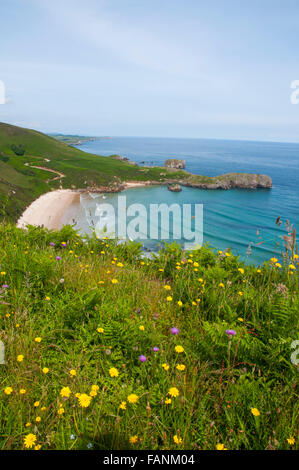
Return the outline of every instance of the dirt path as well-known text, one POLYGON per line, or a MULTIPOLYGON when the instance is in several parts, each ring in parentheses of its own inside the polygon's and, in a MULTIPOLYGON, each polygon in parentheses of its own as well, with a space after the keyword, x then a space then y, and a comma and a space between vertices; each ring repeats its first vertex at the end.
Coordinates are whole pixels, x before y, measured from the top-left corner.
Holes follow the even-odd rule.
MULTIPOLYGON (((37 166, 29 165, 29 163, 25 163, 25 166, 27 166, 31 168, 39 169, 53 173, 59 176, 57 176, 49 180, 47 180, 47 183, 51 181, 54 181, 65 177, 66 175, 55 170, 51 169, 41 166, 37 166)), ((51 160, 45 159, 46 161, 50 161, 51 160)))

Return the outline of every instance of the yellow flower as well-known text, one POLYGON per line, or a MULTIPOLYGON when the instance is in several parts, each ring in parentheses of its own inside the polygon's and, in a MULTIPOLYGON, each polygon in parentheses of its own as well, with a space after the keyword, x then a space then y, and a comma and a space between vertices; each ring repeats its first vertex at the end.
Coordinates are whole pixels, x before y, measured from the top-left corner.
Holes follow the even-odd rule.
POLYGON ((256 408, 251 408, 251 413, 255 416, 259 416, 260 415, 260 411, 256 408))
POLYGON ((219 287, 225 288, 223 287, 225 287, 223 283, 219 283, 219 287))
POLYGON ((181 444, 182 442, 182 438, 180 438, 176 435, 174 435, 173 439, 176 444, 181 444))
POLYGON ((71 377, 76 376, 77 373, 76 370, 72 369, 70 371, 70 376, 73 376, 71 377))
POLYGON ((275 257, 271 258, 270 260, 273 264, 277 262, 278 262, 278 258, 277 260, 275 257))
POLYGON ((118 282, 118 280, 117 279, 113 279, 111 280, 112 284, 117 284, 118 282))
POLYGON ((296 268, 294 264, 290 264, 289 267, 289 269, 295 270, 296 268))
POLYGON ((184 371, 186 367, 184 364, 178 364, 176 367, 176 369, 180 371, 184 371))
POLYGON ((100 327, 98 329, 97 327, 97 331, 100 333, 103 333, 104 331, 104 329, 100 327))
POLYGON ((142 325, 140 325, 139 329, 140 331, 144 331, 144 326, 142 325))
POLYGON ((113 367, 109 369, 109 373, 111 377, 118 377, 119 373, 117 369, 113 367))
POLYGON ((130 394, 127 398, 128 402, 131 403, 136 403, 138 401, 139 397, 135 394, 130 394))
POLYGON ((50 371, 49 370, 47 367, 44 367, 42 370, 43 373, 46 374, 50 371))
POLYGON ((99 386, 97 385, 92 385, 91 388, 92 391, 98 392, 99 388, 99 386))
POLYGON ((275 266, 279 268, 283 267, 282 266, 281 264, 277 262, 276 264, 275 262, 275 266))
POLYGON ((39 343, 43 340, 42 339, 41 337, 37 337, 33 340, 36 340, 34 341, 39 343))
POLYGON ((243 292, 239 291, 238 294, 239 296, 243 296, 243 292))
POLYGON ((230 257, 231 255, 228 251, 227 253, 226 251, 225 256, 230 257))
POLYGON ((294 437, 290 436, 287 440, 287 441, 290 445, 294 445, 295 444, 295 440, 294 437))
POLYGON ((50 297, 46 296, 45 299, 46 301, 50 301, 50 297))
POLYGON ((183 305, 182 301, 178 301, 177 303, 179 307, 182 307, 183 305))
POLYGON ((4 393, 8 395, 10 395, 12 393, 13 389, 11 387, 7 387, 4 389, 4 393))
POLYGON ((69 387, 63 387, 60 392, 60 395, 63 397, 69 398, 69 397, 71 393, 71 391, 69 387))
POLYGON ((41 449, 41 445, 39 444, 35 446, 34 449, 35 450, 40 450, 41 449))
POLYGON ((41 411, 45 411, 46 409, 46 407, 44 405, 42 408, 41 406, 41 411))
POLYGON ((138 438, 138 436, 136 435, 132 436, 131 436, 129 440, 131 444, 132 443, 133 444, 137 442, 138 438))
POLYGON ((228 449, 224 447, 224 444, 219 443, 216 445, 216 449, 219 450, 226 450, 228 449))
POLYGON ((299 257, 299 255, 298 254, 294 254, 293 258, 296 259, 298 259, 299 257))
POLYGON ((183 353, 184 352, 184 348, 182 346, 178 345, 176 346, 175 347, 175 351, 178 353, 183 353))
POLYGON ((97 391, 93 390, 91 390, 89 394, 92 398, 93 397, 97 396, 97 391))
POLYGON ((199 263, 198 262, 194 262, 194 267, 198 267, 199 265, 199 263))
POLYGON ((24 358, 24 356, 22 355, 18 355, 17 357, 17 361, 20 362, 22 362, 24 358))
POLYGON ((19 393, 20 391, 20 394, 26 394, 26 389, 22 389, 24 388, 20 389, 19 393))
POLYGON ((63 407, 61 406, 58 410, 58 414, 60 415, 64 414, 65 411, 63 407))
POLYGON ((258 274, 259 273, 261 273, 263 272, 259 269, 257 269, 258 274))
POLYGON ((2 271, 4 272, 1 272, 2 277, 3 276, 6 275, 6 272, 2 271))
POLYGON ((37 407, 41 404, 39 403, 41 402, 38 401, 34 402, 33 406, 36 407, 37 407))
POLYGON ((200 278, 197 280, 201 283, 203 283, 203 280, 204 279, 200 278))
POLYGON ((29 423, 28 421, 25 426, 26 427, 30 427, 31 425, 30 421, 29 423))
POLYGON ((238 270, 241 274, 245 274, 243 273, 245 272, 243 268, 238 268, 238 270))
POLYGON ((126 402, 124 401, 123 400, 119 406, 120 409, 125 410, 126 410, 126 402))
POLYGON ((172 301, 172 297, 170 296, 169 296, 165 299, 169 302, 172 301))
POLYGON ((168 371, 170 366, 168 364, 164 363, 165 364, 162 364, 163 369, 166 371, 168 371))
POLYGON ((37 416, 39 417, 36 417, 36 420, 34 421, 39 422, 41 421, 41 417, 37 416))
POLYGON ((165 400, 165 404, 168 404, 166 405, 171 404, 172 401, 171 398, 166 398, 165 400))
POLYGON ((26 448, 32 448, 36 441, 36 435, 35 435, 31 433, 24 437, 24 444, 26 448))
POLYGON ((238 316, 238 321, 243 322, 244 321, 243 318, 239 317, 238 316))
POLYGON ((84 393, 85 394, 80 394, 80 397, 78 398, 80 406, 85 408, 89 406, 92 398, 88 395, 84 393))
POLYGON ((175 397, 179 396, 179 390, 175 387, 171 387, 168 392, 169 395, 173 397, 175 397))
POLYGON ((166 286, 165 284, 164 289, 169 290, 171 290, 171 286, 167 285, 166 286))

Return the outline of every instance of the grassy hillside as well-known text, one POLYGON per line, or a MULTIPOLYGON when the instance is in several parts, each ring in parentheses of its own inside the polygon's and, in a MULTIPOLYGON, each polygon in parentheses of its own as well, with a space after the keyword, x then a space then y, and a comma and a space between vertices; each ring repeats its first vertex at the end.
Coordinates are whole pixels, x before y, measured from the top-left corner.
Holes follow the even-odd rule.
POLYGON ((182 177, 182 172, 168 173, 165 169, 162 176, 160 168, 147 169, 138 167, 116 159, 98 156, 86 153, 39 132, 6 124, 0 122, 0 159, 1 165, 0 188, 0 203, 4 203, 10 194, 10 198, 5 207, 6 214, 14 220, 19 216, 24 208, 37 197, 43 193, 59 187, 68 188, 83 188, 95 186, 108 185, 118 182, 129 180, 152 180, 163 181, 170 177, 177 178, 182 177), (49 181, 50 177, 48 171, 32 168, 32 166, 40 166, 58 171, 66 177, 53 181, 49 181), (12 146, 24 148, 24 155, 16 155, 12 146))
POLYGON ((0 229, 0 256, 1 294, 0 337, 5 347, 5 365, 0 365, 0 449, 21 449, 25 447, 48 449, 130 449, 288 449, 298 447, 298 396, 296 392, 298 369, 291 361, 292 342, 298 338, 298 256, 292 253, 282 268, 274 258, 260 268, 246 266, 230 253, 214 253, 206 247, 191 253, 183 253, 178 246, 172 245, 161 251, 160 257, 152 260, 141 259, 139 245, 132 243, 118 245, 112 240, 83 239, 68 226, 58 233, 30 227, 27 233, 12 226, 1 224, 0 229))

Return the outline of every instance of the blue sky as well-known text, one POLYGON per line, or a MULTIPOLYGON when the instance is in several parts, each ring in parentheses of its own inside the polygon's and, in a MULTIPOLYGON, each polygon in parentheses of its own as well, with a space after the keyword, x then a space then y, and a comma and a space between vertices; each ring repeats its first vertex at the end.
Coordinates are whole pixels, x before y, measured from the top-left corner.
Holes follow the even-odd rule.
POLYGON ((6 86, 6 104, 0 105, 0 121, 7 122, 48 132, 80 133, 88 135, 186 137, 263 140, 299 142, 299 105, 291 105, 290 98, 292 81, 299 79, 299 49, 298 44, 299 0, 63 0, 0 0, 0 78, 6 86))

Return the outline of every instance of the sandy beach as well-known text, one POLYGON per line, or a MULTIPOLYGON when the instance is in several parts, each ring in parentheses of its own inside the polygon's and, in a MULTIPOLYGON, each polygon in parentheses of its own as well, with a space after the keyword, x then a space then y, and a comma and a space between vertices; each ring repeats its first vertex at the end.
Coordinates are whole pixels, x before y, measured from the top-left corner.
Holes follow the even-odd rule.
POLYGON ((27 224, 39 226, 42 225, 49 229, 57 229, 61 228, 61 220, 67 209, 70 205, 80 200, 80 193, 72 190, 59 190, 50 192, 44 194, 34 201, 24 212, 17 222, 17 226, 20 228, 25 228, 27 224))

